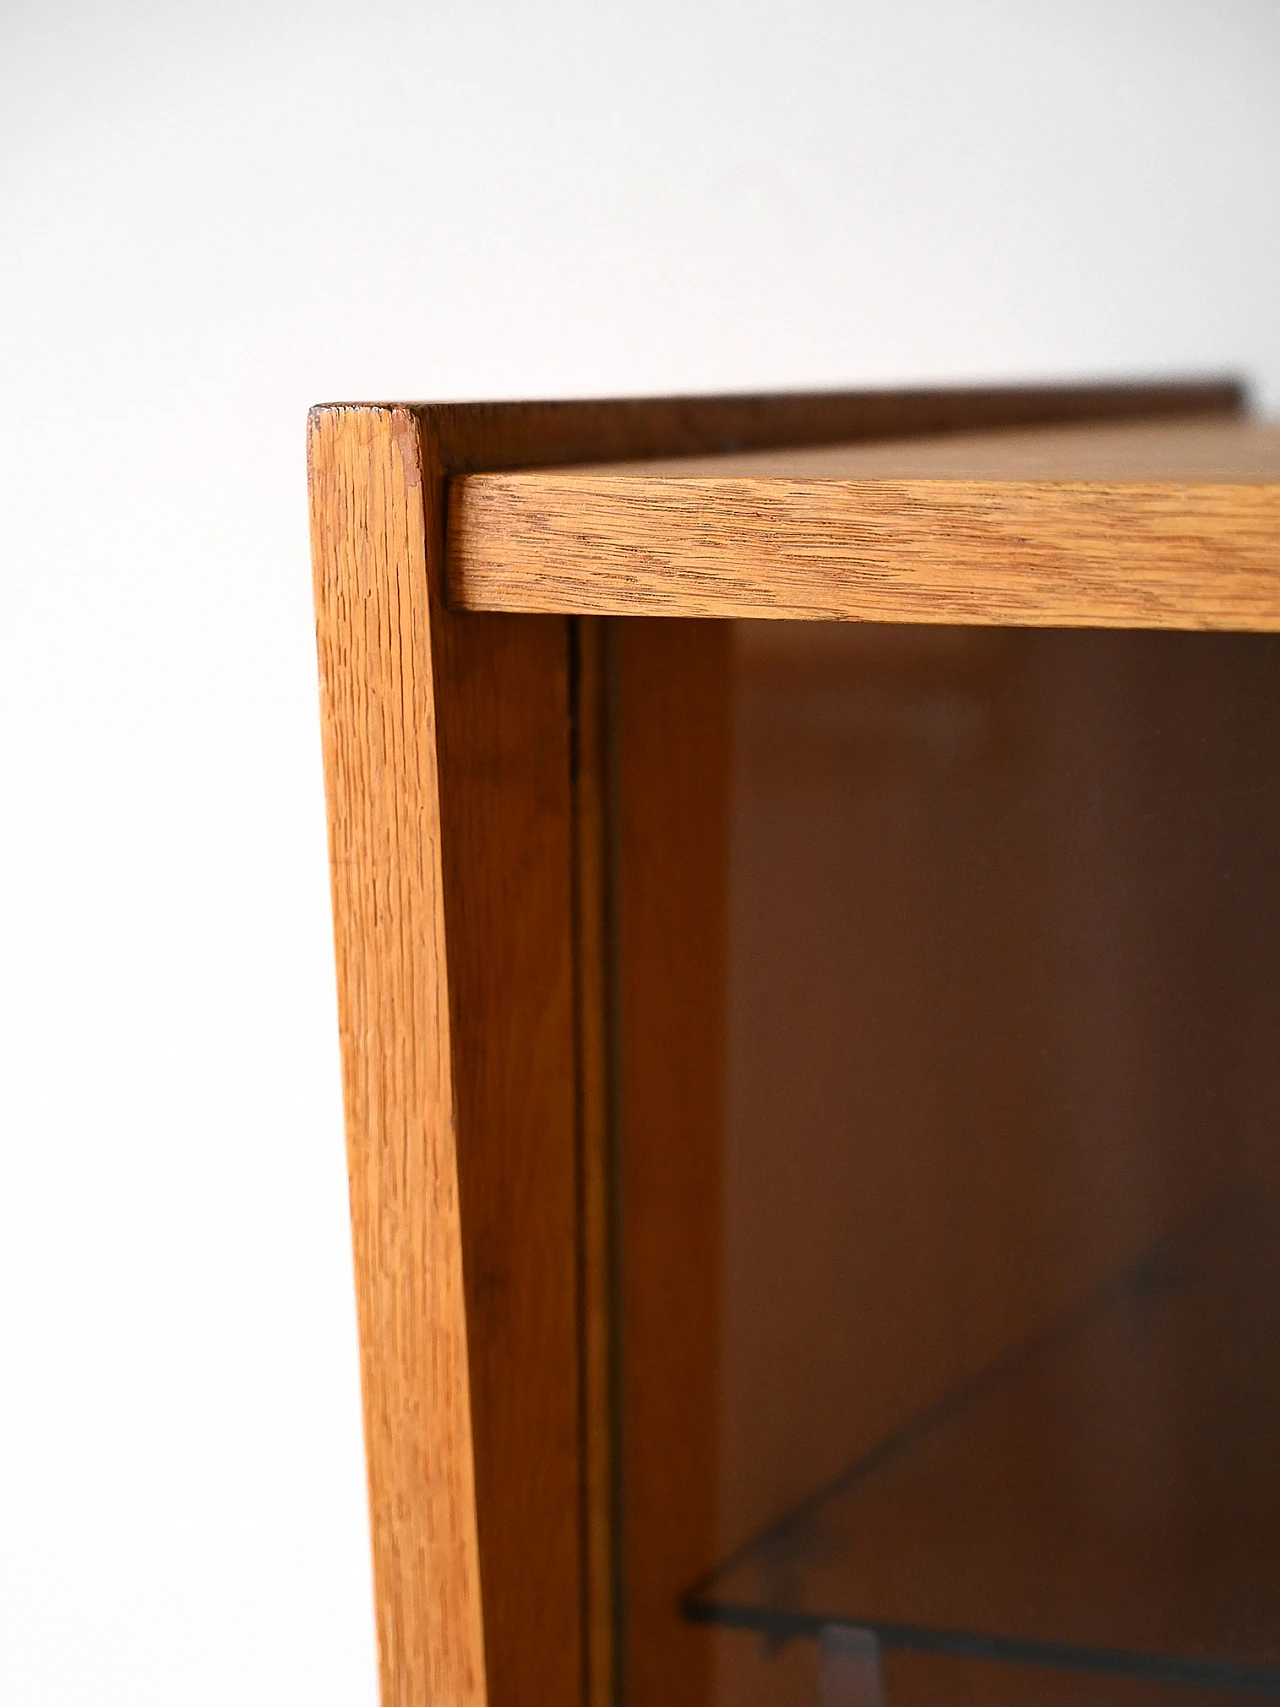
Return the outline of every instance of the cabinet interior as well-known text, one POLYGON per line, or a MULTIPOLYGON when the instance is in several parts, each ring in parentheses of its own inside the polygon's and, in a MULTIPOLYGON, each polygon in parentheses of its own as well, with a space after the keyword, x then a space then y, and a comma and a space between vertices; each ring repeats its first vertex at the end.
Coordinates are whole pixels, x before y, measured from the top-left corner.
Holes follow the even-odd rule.
POLYGON ((816 1700, 817 1633, 833 1622, 874 1629, 884 1650, 888 1707, 974 1702, 1153 1704, 1280 1695, 1280 979, 1280 636, 632 618, 605 624, 602 657, 610 1118, 609 1167, 614 1669, 625 1702, 772 1707, 816 1700))

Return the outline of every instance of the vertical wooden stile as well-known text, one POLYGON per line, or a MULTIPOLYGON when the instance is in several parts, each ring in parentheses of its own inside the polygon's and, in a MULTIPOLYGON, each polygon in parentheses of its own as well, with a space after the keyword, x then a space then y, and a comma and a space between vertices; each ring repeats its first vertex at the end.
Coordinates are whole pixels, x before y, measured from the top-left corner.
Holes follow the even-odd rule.
POLYGON ((326 408, 312 413, 311 466, 318 622, 348 1140, 383 1707, 528 1707, 580 1701, 583 1684, 583 1545, 572 791, 568 625, 563 619, 454 616, 441 598, 443 475, 429 422, 412 409, 326 408))
POLYGON ((421 446, 413 417, 402 410, 338 409, 313 412, 309 445, 320 677, 354 1251, 356 1271, 383 1707, 483 1707, 486 1701, 441 862, 439 775, 421 446))

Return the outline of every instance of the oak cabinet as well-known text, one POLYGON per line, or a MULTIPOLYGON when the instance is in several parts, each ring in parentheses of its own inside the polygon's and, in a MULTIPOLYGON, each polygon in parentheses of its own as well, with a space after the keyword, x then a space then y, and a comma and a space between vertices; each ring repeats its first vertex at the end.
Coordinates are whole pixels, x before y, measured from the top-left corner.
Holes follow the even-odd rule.
POLYGON ((1280 1694, 1280 463, 1280 429, 1247 418, 1235 385, 1194 383, 531 405, 322 406, 311 414, 309 465, 346 1111, 383 1701, 387 1707, 773 1707, 824 1699, 1159 1707, 1280 1694))

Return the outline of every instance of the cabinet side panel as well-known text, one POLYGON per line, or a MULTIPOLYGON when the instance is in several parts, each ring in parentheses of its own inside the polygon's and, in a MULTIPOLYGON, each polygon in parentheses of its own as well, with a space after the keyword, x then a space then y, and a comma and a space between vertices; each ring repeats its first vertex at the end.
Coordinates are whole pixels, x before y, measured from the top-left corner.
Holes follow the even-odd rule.
POLYGON ((486 1699, 447 990, 434 684, 431 663, 423 469, 416 422, 403 410, 363 408, 314 411, 309 442, 316 603, 345 1101, 383 1707, 483 1707, 486 1699))
POLYGON ((568 624, 561 618, 457 617, 436 608, 432 620, 439 724, 445 914, 449 957, 450 1012, 486 1668, 490 1707, 574 1707, 583 1690, 583 1475, 579 1332, 577 1099, 575 1094, 574 919, 568 624))

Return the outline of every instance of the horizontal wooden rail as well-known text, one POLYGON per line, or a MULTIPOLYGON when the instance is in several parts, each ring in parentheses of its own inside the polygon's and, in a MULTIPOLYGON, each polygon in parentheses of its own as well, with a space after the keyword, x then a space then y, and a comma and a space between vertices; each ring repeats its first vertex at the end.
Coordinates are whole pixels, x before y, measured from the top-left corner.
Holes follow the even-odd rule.
POLYGON ((450 482, 447 593, 457 609, 571 613, 696 615, 1017 625, 1280 630, 1280 426, 1225 417, 1011 430, 672 460, 467 474, 450 482))

